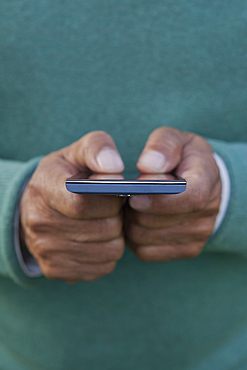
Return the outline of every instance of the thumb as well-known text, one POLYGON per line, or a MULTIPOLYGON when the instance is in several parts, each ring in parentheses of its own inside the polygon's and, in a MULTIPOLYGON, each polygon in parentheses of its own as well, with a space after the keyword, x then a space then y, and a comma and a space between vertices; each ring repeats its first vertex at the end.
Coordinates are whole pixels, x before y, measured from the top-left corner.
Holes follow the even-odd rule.
POLYGON ((123 162, 114 142, 114 141, 110 135, 102 131, 94 131, 87 134, 80 139, 69 146, 61 150, 60 152, 65 160, 76 166, 80 171, 87 168, 95 172, 102 173, 116 173, 124 171, 124 166, 123 162))
POLYGON ((138 170, 143 173, 159 173, 170 172, 175 169, 181 160, 182 154, 183 145, 185 140, 184 133, 178 130, 168 127, 162 127, 153 131, 149 137, 143 150, 138 160, 137 165, 138 170))

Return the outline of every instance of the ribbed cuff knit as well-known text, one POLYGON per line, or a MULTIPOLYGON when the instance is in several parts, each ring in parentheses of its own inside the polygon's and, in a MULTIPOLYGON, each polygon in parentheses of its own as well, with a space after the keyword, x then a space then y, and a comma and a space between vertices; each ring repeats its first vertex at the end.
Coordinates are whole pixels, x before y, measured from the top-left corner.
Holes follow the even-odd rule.
POLYGON ((33 285, 33 279, 28 278, 23 271, 19 263, 16 253, 14 235, 14 220, 16 209, 20 196, 23 185, 28 177, 30 177, 42 157, 37 157, 27 162, 23 162, 8 160, 0 160, 0 169, 1 173, 0 180, 0 274, 4 276, 9 277, 19 284, 25 286, 33 285))
POLYGON ((208 140, 215 152, 221 156, 227 167, 230 176, 231 184, 231 195, 226 214, 221 225, 217 231, 209 240, 205 247, 205 251, 216 252, 220 252, 239 253, 246 257, 247 257, 247 215, 246 211, 247 207, 247 193, 246 189, 247 179, 247 143, 229 143, 217 140, 208 139, 208 140))

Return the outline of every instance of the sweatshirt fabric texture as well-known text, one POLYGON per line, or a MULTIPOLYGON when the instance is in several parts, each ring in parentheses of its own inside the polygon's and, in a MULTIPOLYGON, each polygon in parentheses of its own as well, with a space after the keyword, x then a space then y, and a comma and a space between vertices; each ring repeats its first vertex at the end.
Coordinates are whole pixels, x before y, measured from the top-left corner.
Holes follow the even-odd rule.
POLYGON ((0 370, 65 370, 69 369, 170 370, 214 370, 247 369, 247 143, 247 1, 155 0, 89 1, 79 0, 1 0, 0 6, 0 270, 0 370), (23 184, 35 169, 42 156, 68 145, 91 130, 104 130, 113 137, 128 170, 134 170, 137 159, 150 133, 156 128, 164 125, 196 133, 208 139, 213 148, 223 159, 227 166, 231 180, 231 198, 224 221, 214 236, 210 238, 201 255, 197 259, 163 263, 146 263, 139 261, 127 248, 113 273, 92 283, 82 282, 70 287, 62 281, 52 281, 43 277, 32 279, 26 276, 19 265, 14 246, 14 217, 23 184))

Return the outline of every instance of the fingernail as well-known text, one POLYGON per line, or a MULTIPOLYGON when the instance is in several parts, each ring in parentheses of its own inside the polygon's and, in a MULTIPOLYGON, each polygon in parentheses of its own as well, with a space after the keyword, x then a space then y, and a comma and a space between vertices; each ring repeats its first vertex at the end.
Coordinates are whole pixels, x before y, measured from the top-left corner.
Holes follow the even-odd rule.
POLYGON ((114 171, 119 172, 123 171, 124 167, 123 161, 118 153, 118 152, 112 149, 103 149, 103 150, 99 152, 96 159, 98 163, 102 170, 109 171, 114 171))
POLYGON ((158 171, 164 171, 166 167, 166 161, 165 157, 161 152, 151 150, 146 152, 141 155, 137 163, 149 170, 158 171))
POLYGON ((135 196, 131 198, 130 198, 129 202, 131 207, 137 210, 146 210, 148 209, 150 205, 150 201, 148 196, 138 195, 139 196, 135 196))

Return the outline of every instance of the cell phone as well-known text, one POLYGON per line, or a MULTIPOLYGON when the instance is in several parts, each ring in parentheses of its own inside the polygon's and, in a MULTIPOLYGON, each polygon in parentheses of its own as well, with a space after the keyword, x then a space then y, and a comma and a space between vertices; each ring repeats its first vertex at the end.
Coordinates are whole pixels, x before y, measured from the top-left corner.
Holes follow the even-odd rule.
POLYGON ((80 194, 112 194, 120 196, 128 196, 144 194, 150 195, 157 194, 178 194, 184 192, 186 189, 186 180, 171 174, 158 175, 154 174, 142 174, 137 177, 132 175, 127 175, 127 177, 121 174, 117 175, 103 174, 97 174, 93 173, 89 174, 82 172, 71 177, 66 180, 66 187, 69 192, 80 194))

